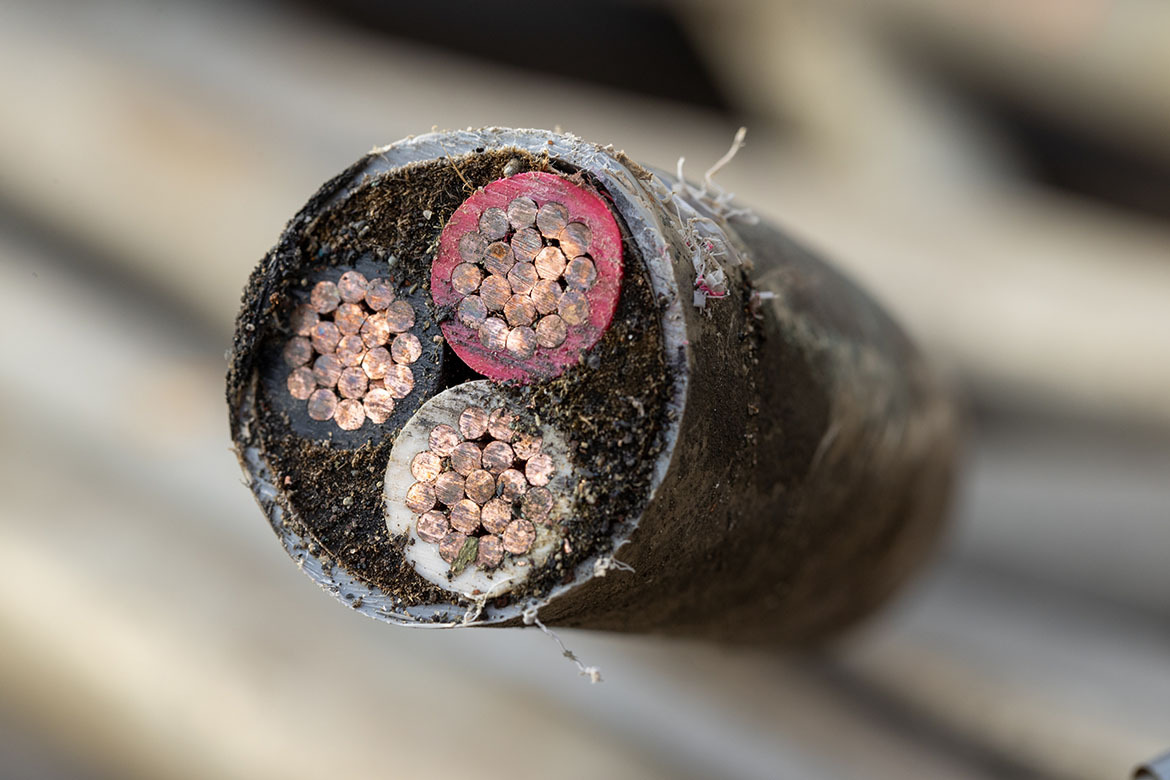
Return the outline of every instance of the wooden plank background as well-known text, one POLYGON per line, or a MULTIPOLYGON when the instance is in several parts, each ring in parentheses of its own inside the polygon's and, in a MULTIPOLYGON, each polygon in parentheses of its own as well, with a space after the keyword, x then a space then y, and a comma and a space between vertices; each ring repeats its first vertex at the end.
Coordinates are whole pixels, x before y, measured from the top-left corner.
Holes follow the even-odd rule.
POLYGON ((570 646, 607 679, 588 687, 547 638, 533 631, 427 632, 394 629, 349 615, 289 565, 244 488, 228 443, 222 395, 223 353, 245 275, 316 186, 367 148, 438 125, 560 126, 667 168, 683 155, 693 176, 724 151, 734 129, 717 115, 383 42, 259 4, 153 4, 117 0, 96 6, 6 2, 0 33, 0 282, 6 307, 0 376, 0 760, 33 776, 192 777, 446 776, 472 770, 486 777, 589 777, 1117 778, 1170 741, 1170 569, 1164 565, 1170 542, 1170 360, 1170 229, 1029 189, 987 171, 979 146, 946 149, 953 166, 910 165, 897 171, 841 165, 764 125, 725 179, 747 201, 828 249, 883 297, 952 372, 978 409, 953 533, 934 568, 900 603, 839 646, 810 657, 788 657, 661 639, 564 632, 570 646))

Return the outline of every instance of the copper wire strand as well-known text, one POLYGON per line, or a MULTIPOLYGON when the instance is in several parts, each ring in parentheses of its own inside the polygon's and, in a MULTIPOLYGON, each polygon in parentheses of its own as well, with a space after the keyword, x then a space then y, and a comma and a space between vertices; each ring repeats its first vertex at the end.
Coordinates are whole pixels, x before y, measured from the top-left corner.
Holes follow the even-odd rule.
POLYGON ((289 318, 291 336, 285 343, 280 357, 292 370, 286 378, 286 388, 293 399, 309 402, 305 408, 311 419, 322 421, 332 420, 341 430, 359 430, 367 419, 379 425, 389 422, 398 402, 414 390, 415 378, 410 366, 422 358, 423 344, 412 331, 416 315, 409 301, 398 299, 390 282, 382 277, 371 280, 357 270, 346 270, 336 283, 327 280, 316 283, 310 291, 309 302, 296 305, 289 318))
MULTIPOLYGON (((438 545, 441 558, 453 565, 471 539, 479 545, 473 564, 485 570, 501 565, 506 554, 521 555, 529 553, 536 538, 536 524, 548 524, 556 500, 548 486, 555 468, 552 457, 543 451, 543 437, 516 431, 517 415, 502 405, 491 410, 469 404, 459 414, 454 425, 439 423, 429 431, 427 449, 413 455, 409 470, 416 481, 407 492, 406 504, 416 515, 415 531, 421 541, 438 545)), ((461 557, 460 568, 469 562, 461 557)))
POLYGON ((572 218, 568 208, 558 201, 541 204, 524 195, 510 200, 506 208, 488 207, 480 213, 476 228, 465 233, 458 241, 458 251, 463 262, 455 266, 450 275, 451 288, 460 296, 455 317, 475 333, 481 347, 522 363, 533 358, 540 349, 553 350, 564 345, 572 328, 586 325, 590 319, 590 304, 586 295, 597 282, 597 267, 588 254, 593 235, 588 225, 572 218))

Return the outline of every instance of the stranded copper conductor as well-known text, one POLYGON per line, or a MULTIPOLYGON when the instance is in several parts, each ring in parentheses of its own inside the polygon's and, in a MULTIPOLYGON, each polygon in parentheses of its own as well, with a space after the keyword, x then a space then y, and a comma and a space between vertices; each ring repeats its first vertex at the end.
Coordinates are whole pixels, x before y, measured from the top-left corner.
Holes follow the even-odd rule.
POLYGON ((507 526, 511 521, 512 509, 510 503, 494 497, 485 503, 481 511, 481 522, 486 530, 494 534, 502 534, 507 526))
POLYGON ((363 404, 359 401, 347 398, 338 402, 334 415, 334 419, 338 426, 344 430, 350 431, 359 429, 365 423, 365 412, 363 404))
POLYGON ((392 342, 391 353, 395 362, 402 364, 411 364, 417 361, 422 355, 422 345, 418 338, 412 333, 399 333, 392 342))
POLYGON ((319 315, 310 304, 301 304, 294 309, 290 319, 290 326, 293 332, 299 336, 309 336, 312 332, 313 327, 318 323, 319 315))
POLYGON ((512 467, 501 472, 497 480, 498 489, 501 497, 507 501, 515 501, 527 492, 528 484, 524 474, 512 467))
POLYGON ((481 438, 488 430, 489 415, 487 411, 479 407, 469 406, 460 414, 458 422, 460 432, 465 439, 470 440, 481 438))
POLYGON ((469 366, 495 380, 549 378, 571 365, 600 338, 615 313, 622 271, 620 233, 606 203, 591 190, 553 174, 532 172, 497 180, 470 197, 452 215, 440 236, 440 250, 432 266, 431 293, 437 305, 454 308, 456 315, 439 323, 448 342, 469 366), (554 315, 559 318, 542 326, 543 320, 554 315))
POLYGON ((378 388, 369 389, 362 401, 366 416, 376 424, 383 424, 389 419, 395 409, 395 401, 392 395, 384 389, 378 388))
POLYGON ((480 326, 478 332, 479 340, 485 348, 496 351, 506 348, 507 338, 509 329, 505 321, 495 317, 489 317, 480 326))
POLYGON ((394 363, 388 350, 383 347, 375 347, 367 352, 361 362, 361 367, 369 379, 384 379, 387 373, 394 363))
POLYGON ((507 323, 512 327, 523 326, 530 326, 536 318, 537 314, 535 306, 530 297, 514 294, 504 306, 504 312, 507 323))
POLYGON ((436 454, 443 457, 449 457, 455 448, 460 442, 460 437, 456 430, 450 426, 445 424, 439 424, 431 431, 428 442, 430 450, 436 454))
POLYGON ((320 421, 328 420, 332 418, 338 403, 337 396, 329 389, 318 389, 312 393, 308 400, 307 412, 310 418, 320 421))
POLYGON ((357 334, 367 318, 367 314, 363 307, 353 303, 343 303, 335 310, 333 321, 342 334, 350 335, 357 334))
POLYGON ((465 489, 465 482, 463 477, 454 471, 445 471, 438 476, 434 483, 434 492, 438 501, 448 506, 452 506, 464 497, 465 489))
POLYGON ((511 446, 501 441, 493 441, 485 446, 482 453, 482 463, 484 468, 495 475, 499 475, 504 471, 512 466, 514 461, 513 452, 511 446))
POLYGON ((463 263, 456 267, 452 274, 451 281, 453 288, 462 295, 468 295, 475 292, 484 278, 484 274, 478 266, 467 263, 463 263))
POLYGON ((412 370, 406 366, 395 364, 388 368, 384 381, 385 387, 395 399, 404 399, 414 388, 414 378, 412 370))
POLYGON ((388 329, 395 333, 402 333, 410 329, 415 324, 415 316, 413 308, 406 300, 396 300, 388 306, 384 313, 388 329))
POLYGON ((456 530, 469 535, 473 534, 480 526, 480 506, 472 500, 465 498, 458 501, 451 507, 450 518, 450 523, 456 530))
POLYGON ((510 443, 513 439, 514 435, 513 426, 517 420, 514 414, 501 406, 493 410, 488 417, 488 431, 492 437, 500 441, 510 443))
POLYGON ((313 329, 310 339, 312 347, 319 353, 326 354, 333 352, 337 345, 341 337, 341 333, 337 326, 331 321, 321 321, 313 329))
POLYGON ((447 563, 454 563, 469 537, 464 534, 456 532, 452 532, 443 538, 439 543, 439 549, 440 555, 447 563))
POLYGON ((530 327, 520 326, 511 329, 506 338, 506 349, 518 358, 525 359, 533 355, 538 344, 536 334, 530 327))
POLYGON ((350 303, 356 303, 362 301, 367 293, 368 281, 366 277, 358 271, 350 270, 342 274, 337 284, 338 289, 341 300, 350 303))
POLYGON ((338 357, 332 354, 326 354, 318 357, 313 366, 313 373, 316 383, 322 387, 331 387, 335 386, 344 367, 338 357))
POLYGON ((380 311, 385 309, 394 301, 396 297, 392 286, 384 279, 379 278, 371 281, 368 286, 365 298, 365 302, 373 311, 380 311))
POLYGON ((300 366, 290 373, 287 379, 287 387, 291 395, 298 400, 308 400, 316 388, 316 382, 312 370, 304 366, 300 366))
POLYGON ((452 469, 465 476, 480 468, 481 462, 481 449, 473 442, 464 441, 457 445, 450 454, 452 469))
MULTIPOLYGON (((320 281, 309 290, 310 303, 297 305, 289 314, 291 329, 298 334, 287 340, 282 351, 283 361, 295 371, 285 379, 289 395, 298 400, 308 400, 316 389, 332 388, 335 396, 355 402, 350 404, 337 403, 327 418, 344 430, 358 430, 367 419, 379 425, 389 421, 398 400, 405 398, 414 390, 415 376, 409 367, 424 355, 423 343, 410 330, 415 322, 414 307, 406 300, 398 300, 389 280, 381 278, 370 280, 360 272, 352 269, 343 272, 337 282, 320 281)), ((328 410, 320 401, 314 409, 318 416, 325 415, 328 410)))
POLYGON ((521 196, 510 201, 507 208, 507 213, 510 223, 518 232, 535 224, 538 208, 536 203, 532 198, 521 196))
POLYGON ((427 511, 418 518, 416 529, 419 538, 427 542, 434 543, 440 542, 451 530, 446 517, 439 511, 427 511))
POLYGON ((529 483, 535 486, 544 486, 548 484, 552 477, 555 471, 555 467, 550 456, 544 453, 540 453, 527 461, 525 469, 525 475, 529 483))
POLYGON ((387 320, 386 312, 377 312, 366 319, 360 329, 360 335, 367 348, 372 348, 384 345, 389 341, 391 330, 387 320))
MULTIPOLYGON (((368 385, 368 379, 362 368, 348 367, 341 372, 337 382, 338 393, 345 399, 360 399, 365 395, 368 385)), ((361 418, 364 422, 364 411, 361 418)))
POLYGON ((430 483, 424 482, 419 482, 414 484, 408 489, 405 502, 407 506, 414 512, 420 514, 427 512, 435 506, 436 500, 435 492, 433 487, 430 483))
POLYGON ((502 536, 503 547, 508 552, 518 555, 527 553, 535 540, 536 535, 534 524, 525 520, 515 520, 508 524, 502 536))
POLYGON ((467 474, 465 481, 465 491, 468 497, 482 506, 494 497, 496 490, 496 482, 493 476, 487 471, 483 469, 476 469, 467 474))
POLYGON ((516 555, 529 553, 536 537, 534 522, 548 523, 555 501, 549 488, 531 483, 524 470, 533 462, 532 474, 539 480, 551 477, 552 459, 542 452, 543 438, 516 430, 518 415, 502 405, 487 412, 482 406, 468 405, 459 413, 455 426, 438 422, 427 434, 428 450, 415 454, 410 461, 410 472, 417 481, 407 493, 405 503, 416 515, 433 511, 432 519, 415 518, 415 525, 420 541, 441 545, 453 532, 463 537, 457 563, 449 550, 443 559, 462 569, 475 544, 483 544, 487 556, 475 564, 481 568, 499 566, 507 552, 516 555))
POLYGON ((415 479, 424 482, 433 481, 442 472, 442 459, 436 454, 429 451, 423 451, 415 455, 411 461, 410 470, 415 479))
POLYGON ((477 554, 476 563, 479 567, 486 569, 498 566, 503 560, 504 551, 501 539, 493 535, 488 535, 480 538, 477 554))
POLYGON ((364 344, 358 335, 348 335, 343 337, 339 342, 335 353, 341 363, 345 366, 359 366, 362 362, 366 354, 364 344))
POLYGON ((289 366, 294 368, 306 365, 311 359, 313 355, 313 349, 309 339, 299 336, 291 339, 287 342, 283 350, 282 355, 285 363, 289 366))
POLYGON ((335 283, 327 281, 321 281, 316 284, 310 293, 310 303, 313 309, 319 314, 325 314, 334 311, 341 302, 340 293, 335 283))
POLYGON ((534 486, 526 492, 521 501, 521 510, 524 518, 532 522, 540 522, 547 518, 553 506, 554 498, 550 490, 543 486, 534 486))

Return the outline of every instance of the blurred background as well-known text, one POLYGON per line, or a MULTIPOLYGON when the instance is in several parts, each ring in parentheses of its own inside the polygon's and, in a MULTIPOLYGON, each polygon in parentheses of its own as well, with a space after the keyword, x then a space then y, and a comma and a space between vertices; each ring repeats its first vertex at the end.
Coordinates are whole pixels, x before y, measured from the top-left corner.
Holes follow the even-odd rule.
POLYGON ((352 777, 1115 778, 1170 745, 1170 8, 1160 0, 692 0, 213 2, 0 0, 0 346, 0 777, 26 779, 352 777), (246 275, 320 183, 374 146, 432 129, 492 125, 565 129, 671 170, 680 156, 697 179, 746 124, 748 145, 720 177, 740 199, 829 255, 882 299, 954 378, 965 396, 971 435, 951 533, 933 566, 896 604, 834 648, 800 658, 681 641, 564 631, 561 638, 606 681, 591 687, 538 631, 410 632, 350 615, 289 563, 242 481, 229 445, 222 379, 233 320, 246 275))

